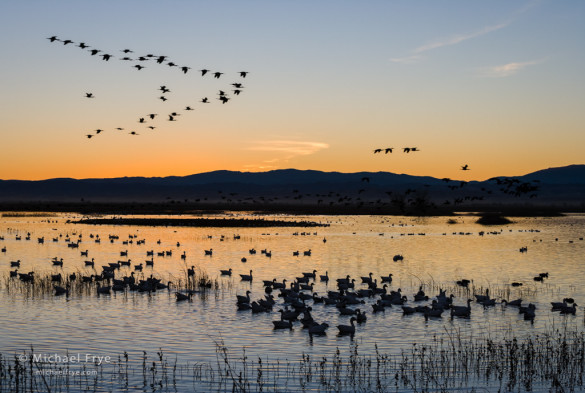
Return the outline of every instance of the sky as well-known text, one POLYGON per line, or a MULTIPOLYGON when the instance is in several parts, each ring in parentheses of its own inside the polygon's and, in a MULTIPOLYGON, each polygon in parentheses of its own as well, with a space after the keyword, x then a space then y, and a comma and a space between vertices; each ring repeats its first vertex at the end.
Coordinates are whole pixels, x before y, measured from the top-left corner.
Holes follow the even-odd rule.
POLYGON ((97 178, 132 176, 180 176, 216 170, 261 171, 290 168, 345 172, 380 171, 466 180, 483 180, 495 176, 516 176, 551 167, 585 163, 585 1, 528 0, 524 1, 347 1, 343 0, 247 1, 54 0, 0 1, 0 49, 2 56, 0 79, 0 179, 97 178), (163 63, 135 60, 148 54, 167 57, 163 63), (73 41, 70 45, 46 39, 52 36, 73 41), (131 61, 123 61, 123 49, 131 49, 131 61), (393 153, 374 153, 375 148, 394 148, 393 153), (230 100, 224 104, 217 98, 221 89, 230 100), (242 83, 241 94, 235 96, 233 83, 242 83), (189 67, 187 74, 167 62, 189 67), (162 102, 160 85, 170 89, 162 102), (417 147, 420 151, 404 153, 403 147, 417 147), (158 115, 153 121, 145 117, 152 112, 158 115), (212 72, 223 72, 219 79, 213 78, 212 72), (93 57, 88 49, 102 50, 93 57), (108 62, 100 54, 114 55, 108 62), (200 69, 212 70, 202 77, 200 69), (180 114, 169 122, 171 112, 180 114), (80 41, 92 48, 79 48, 80 41), (249 72, 243 79, 238 72, 249 72))

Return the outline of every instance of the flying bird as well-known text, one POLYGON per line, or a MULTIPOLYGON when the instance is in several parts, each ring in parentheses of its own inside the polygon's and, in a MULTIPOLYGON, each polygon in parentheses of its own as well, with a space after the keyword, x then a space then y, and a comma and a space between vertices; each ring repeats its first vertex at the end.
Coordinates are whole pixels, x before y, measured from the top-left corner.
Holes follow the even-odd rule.
POLYGON ((95 130, 96 134, 102 133, 100 132, 104 131, 101 129, 97 129, 95 130))
POLYGON ((140 135, 134 131, 132 131, 128 134, 135 135, 140 135))
POLYGON ((223 73, 221 72, 216 72, 212 74, 215 76, 213 77, 219 79, 222 74, 223 76, 223 73))
POLYGON ((94 93, 84 93, 86 94, 86 98, 94 98, 96 97, 92 94, 94 93))
POLYGON ((168 56, 159 56, 156 61, 158 62, 156 63, 162 64, 164 61, 168 56))
POLYGON ((144 123, 145 121, 145 119, 143 118, 139 118, 139 123, 144 123))
POLYGON ((85 136, 89 139, 90 139, 95 135, 89 134, 88 134, 85 136))
POLYGON ((393 149, 394 148, 385 148, 385 154, 392 153, 393 149))
POLYGON ((189 106, 186 106, 185 110, 189 111, 193 111, 194 109, 189 106))
POLYGON ((222 104, 228 103, 227 102, 231 99, 225 96, 220 96, 218 99, 222 101, 222 104))
POLYGON ((150 119, 154 119, 157 115, 157 114, 152 113, 148 115, 150 118, 150 119))
POLYGON ((98 53, 102 51, 98 49, 91 49, 90 52, 92 56, 97 54, 98 53))
POLYGON ((232 83, 232 87, 233 86, 238 89, 244 88, 242 87, 244 86, 240 83, 232 83))
POLYGON ((182 70, 185 75, 191 67, 189 67, 184 66, 182 67, 181 68, 181 72, 182 70))
POLYGON ((376 149, 372 152, 374 152, 374 154, 380 153, 382 150, 383 149, 378 149, 380 148, 376 149))
POLYGON ((159 99, 161 99, 163 102, 167 100, 167 98, 163 96, 160 96, 159 99))
POLYGON ((140 71, 142 69, 146 67, 139 65, 138 65, 134 65, 133 67, 140 71))
POLYGON ((161 90, 163 94, 168 93, 166 92, 170 92, 170 91, 167 87, 163 85, 164 86, 161 86, 159 90, 161 90))
POLYGON ((207 69, 202 69, 201 71, 200 69, 201 75, 202 76, 204 76, 207 72, 211 71, 207 69))
POLYGON ((49 42, 60 41, 57 37, 58 36, 53 36, 46 38, 51 41, 49 42))
POLYGON ((211 103, 209 102, 207 97, 205 97, 200 101, 203 103, 211 103))
POLYGON ((112 55, 108 54, 105 54, 101 55, 104 61, 108 61, 111 57, 115 57, 112 55))
POLYGON ((461 170, 468 171, 466 170, 470 170, 468 166, 468 164, 464 164, 466 165, 461 166, 461 170))
POLYGON ((239 95, 241 92, 241 90, 237 89, 233 90, 233 91, 235 95, 239 95))
POLYGON ((79 43, 78 47, 82 49, 89 48, 89 46, 82 42, 80 43, 79 43))
POLYGON ((241 71, 240 73, 239 71, 240 76, 243 78, 245 78, 249 72, 245 71, 241 71))
POLYGON ((62 41, 64 45, 66 45, 74 42, 68 39, 63 41, 62 41))
POLYGON ((168 121, 177 121, 175 120, 173 115, 169 115, 169 117, 168 121))
POLYGON ((411 149, 407 147, 405 147, 404 149, 403 147, 403 152, 405 153, 409 153, 411 149))
POLYGON ((133 53, 133 51, 129 49, 125 49, 123 50, 120 51, 127 54, 129 53, 133 53))

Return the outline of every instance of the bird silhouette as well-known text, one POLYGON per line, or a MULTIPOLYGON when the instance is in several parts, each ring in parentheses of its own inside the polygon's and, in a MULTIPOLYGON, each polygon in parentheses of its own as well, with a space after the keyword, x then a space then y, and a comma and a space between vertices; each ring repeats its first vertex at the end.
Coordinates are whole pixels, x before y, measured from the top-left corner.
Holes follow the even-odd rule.
POLYGON ((404 149, 403 147, 403 152, 405 153, 409 153, 411 149, 407 147, 405 147, 404 149))
POLYGON ((96 55, 98 53, 102 51, 98 49, 91 49, 90 52, 92 56, 96 55))
POLYGON ((201 75, 202 76, 204 76, 207 72, 211 71, 207 69, 202 69, 201 71, 200 69, 201 75))
POLYGON ((461 170, 468 171, 466 170, 470 170, 468 166, 468 164, 464 164, 466 165, 461 166, 461 170))
POLYGON ((159 56, 156 60, 157 63, 162 64, 165 60, 168 57, 166 56, 159 56))
POLYGON ((129 57, 123 57, 119 60, 126 61, 132 61, 133 59, 129 57))
POLYGON ((64 45, 70 44, 74 42, 73 41, 68 39, 63 41, 62 41, 64 45))
POLYGON ((238 89, 234 89, 236 90, 233 90, 233 92, 235 95, 239 95, 241 92, 242 91, 238 89))
POLYGON ((49 42, 60 41, 57 37, 58 36, 53 36, 46 38, 51 41, 49 42))
POLYGON ((160 96, 159 99, 161 99, 163 102, 167 100, 167 98, 163 96, 160 96))
POLYGON ((133 67, 140 71, 141 70, 146 67, 139 65, 134 65, 133 67))
POLYGON ((203 103, 211 103, 209 102, 207 97, 205 97, 200 101, 203 103))
POLYGON ((102 133, 100 132, 104 131, 101 129, 97 129, 95 130, 96 134, 102 133))
POLYGON ((383 150, 378 148, 373 151, 375 155, 376 154, 379 153, 383 150))
POLYGON ((133 53, 133 51, 129 49, 125 49, 123 50, 120 51, 127 54, 129 53, 133 53))
POLYGON ((128 134, 133 135, 141 135, 139 134, 134 131, 132 131, 128 134))
POLYGON ((392 153, 393 149, 394 148, 385 148, 385 154, 392 153))
POLYGON ((152 113, 148 115, 150 119, 154 119, 157 115, 157 114, 152 113))
POLYGON ((221 72, 215 72, 213 73, 214 77, 215 78, 219 79, 222 74, 223 76, 223 73, 221 72))
POLYGON ((245 78, 249 72, 245 71, 241 71, 240 73, 239 71, 240 76, 243 78, 245 78))
POLYGON ((115 56, 108 54, 104 54, 102 55, 101 55, 104 61, 109 61, 110 58, 115 56))
POLYGON ((89 139, 90 139, 95 135, 89 134, 88 134, 85 136, 89 139))
POLYGON ((186 106, 185 110, 189 111, 193 111, 194 109, 189 106, 186 106))
POLYGON ((85 44, 86 43, 80 42, 78 46, 78 47, 82 49, 88 48, 90 47, 85 44))
POLYGON ((177 121, 175 120, 173 115, 168 115, 169 117, 169 119, 167 120, 172 121, 177 121))
POLYGON ((243 87, 241 83, 232 83, 232 87, 233 86, 238 89, 244 88, 243 87))
POLYGON ((220 96, 218 99, 222 101, 222 104, 228 103, 227 102, 231 99, 225 96, 220 96))
POLYGON ((95 96, 93 96, 93 93, 84 93, 86 94, 86 98, 95 98, 95 96))
POLYGON ((139 118, 139 123, 144 123, 145 121, 145 119, 143 118, 139 118))
POLYGON ((189 67, 183 66, 182 68, 181 66, 181 71, 185 74, 187 73, 190 68, 191 70, 191 67, 189 67))
POLYGON ((170 91, 167 87, 163 85, 162 87, 161 85, 159 90, 161 90, 163 94, 168 93, 166 92, 170 92, 170 91))
POLYGON ((166 64, 170 67, 175 67, 178 65, 174 64, 176 63, 170 62, 166 64))

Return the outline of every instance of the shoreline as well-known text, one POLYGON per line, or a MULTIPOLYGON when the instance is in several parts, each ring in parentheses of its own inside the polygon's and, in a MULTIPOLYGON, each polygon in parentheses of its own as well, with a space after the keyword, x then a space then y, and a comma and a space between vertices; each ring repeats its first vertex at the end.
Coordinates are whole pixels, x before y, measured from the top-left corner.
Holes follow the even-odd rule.
POLYGON ((266 204, 258 205, 223 203, 194 203, 134 202, 40 202, 20 202, 0 203, 0 213, 5 212, 39 212, 56 213, 73 212, 86 215, 102 215, 106 214, 131 215, 189 215, 222 214, 229 212, 245 212, 258 215, 285 214, 292 215, 383 215, 406 216, 453 216, 461 214, 471 214, 480 215, 485 214, 515 217, 547 217, 562 216, 564 212, 585 213, 585 207, 568 209, 553 205, 545 206, 505 205, 504 204, 459 206, 451 208, 437 206, 418 209, 399 209, 393 206, 361 206, 357 205, 337 206, 329 206, 314 204, 266 204))

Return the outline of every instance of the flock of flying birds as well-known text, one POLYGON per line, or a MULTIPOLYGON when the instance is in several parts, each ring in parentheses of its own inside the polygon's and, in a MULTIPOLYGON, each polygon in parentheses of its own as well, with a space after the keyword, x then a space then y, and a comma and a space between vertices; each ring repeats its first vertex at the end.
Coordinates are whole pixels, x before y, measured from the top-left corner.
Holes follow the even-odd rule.
MULTIPOLYGON (((539 188, 538 184, 530 182, 523 182, 516 178, 503 178, 495 177, 487 180, 491 182, 496 182, 500 192, 517 197, 528 195, 530 199, 537 197, 537 192, 539 188)), ((423 206, 426 202, 422 199, 418 200, 414 197, 408 198, 409 193, 415 195, 420 191, 413 189, 407 189, 402 196, 404 198, 395 199, 392 202, 403 210, 409 205, 416 205, 423 206), (406 197, 406 204, 405 202, 404 197, 406 197)), ((480 189, 483 195, 467 195, 456 197, 452 200, 445 200, 444 205, 456 205, 461 204, 467 201, 482 201, 486 195, 492 194, 493 190, 482 187, 480 189)), ((441 179, 446 183, 448 188, 453 191, 463 188, 469 182, 463 181, 455 181, 449 178, 441 179)), ((392 153, 395 148, 391 147, 385 148, 374 148, 373 154, 384 152, 385 154, 392 153)), ((421 151, 416 147, 403 147, 403 153, 417 152, 421 151)), ((468 163, 460 166, 460 170, 465 171, 471 170, 468 163)), ((362 182, 370 182, 369 177, 363 177, 362 182)), ((386 192, 390 196, 393 192, 386 192)), ((360 190, 359 194, 366 190, 360 190)))
MULTIPOLYGON (((165 65, 171 68, 175 67, 185 75, 193 68, 188 66, 181 66, 169 60, 168 56, 162 55, 148 54, 141 56, 133 55, 134 51, 127 49, 120 50, 124 54, 118 57, 120 61, 136 62, 138 63, 131 66, 139 71, 147 67, 143 65, 146 61, 158 65, 165 65)), ((63 40, 56 36, 52 36, 47 38, 51 43, 59 42, 65 46, 70 45, 87 51, 93 56, 100 56, 104 62, 116 57, 99 49, 95 49, 83 42, 77 42, 67 39, 63 40)), ((240 81, 229 84, 230 88, 234 96, 240 95, 244 88, 243 83, 240 81)), ((201 76, 209 75, 218 80, 225 73, 217 71, 212 71, 206 68, 199 70, 201 76)), ((218 99, 222 104, 226 104, 231 98, 226 89, 217 91, 218 99)), ((138 118, 137 122, 140 124, 145 124, 155 119, 159 114, 154 113, 150 113, 138 118)), ((162 102, 166 102, 169 98, 165 94, 172 92, 167 86, 163 85, 159 87, 160 94, 159 98, 162 102)), ((177 111, 173 111, 168 114, 167 121, 176 121, 181 114, 177 111)), ((103 129, 95 129, 93 134, 86 134, 86 138, 90 139, 104 131, 103 129)), ((212 102, 209 97, 202 97, 199 102, 203 104, 208 104, 212 102)), ((250 73, 247 70, 238 72, 239 77, 244 78, 250 73)), ((85 98, 92 99, 96 98, 92 92, 85 92, 85 98)), ((194 111, 193 106, 185 106, 184 111, 194 111)), ((130 130, 129 135, 140 135, 134 130, 130 130)), ((153 130, 157 127, 148 124, 147 129, 153 130)), ((116 130, 120 131, 124 131, 124 127, 117 127, 116 130)))
MULTIPOLYGON (((383 150, 385 154, 392 153, 395 148, 391 147, 387 147, 389 148, 377 148, 373 150, 373 153, 376 154, 381 153, 383 150)), ((404 147, 403 149, 402 147, 403 153, 417 152, 421 151, 416 147, 404 147)), ((465 171, 470 170, 469 166, 470 165, 466 164, 461 166, 461 170, 465 171)))

